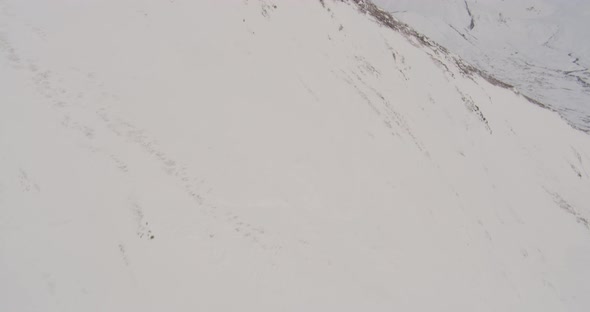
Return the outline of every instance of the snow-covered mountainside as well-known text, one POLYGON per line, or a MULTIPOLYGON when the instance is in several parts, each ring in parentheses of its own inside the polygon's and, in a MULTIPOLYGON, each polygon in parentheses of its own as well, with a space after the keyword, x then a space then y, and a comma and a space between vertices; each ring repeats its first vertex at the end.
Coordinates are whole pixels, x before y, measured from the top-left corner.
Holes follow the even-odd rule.
POLYGON ((378 4, 397 18, 456 53, 471 63, 513 85, 526 95, 558 112, 577 128, 590 133, 590 42, 587 38, 590 27, 590 2, 584 0, 421 0, 374 0, 378 4))
POLYGON ((364 1, 176 0, 72 1, 0 0, 0 311, 588 311, 590 303, 590 136, 569 126, 558 114, 533 103, 364 1))

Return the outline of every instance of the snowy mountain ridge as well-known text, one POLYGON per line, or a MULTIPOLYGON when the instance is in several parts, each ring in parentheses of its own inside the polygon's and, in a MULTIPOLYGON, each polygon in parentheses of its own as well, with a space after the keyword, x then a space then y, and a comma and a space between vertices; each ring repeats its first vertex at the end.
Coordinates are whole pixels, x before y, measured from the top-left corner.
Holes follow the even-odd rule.
POLYGON ((590 6, 587 1, 531 0, 504 1, 500 0, 449 0, 439 1, 375 0, 378 4, 397 18, 438 42, 477 67, 517 87, 521 92, 561 114, 571 124, 580 130, 588 132, 590 128, 590 62, 590 46, 584 39, 589 26, 590 6))

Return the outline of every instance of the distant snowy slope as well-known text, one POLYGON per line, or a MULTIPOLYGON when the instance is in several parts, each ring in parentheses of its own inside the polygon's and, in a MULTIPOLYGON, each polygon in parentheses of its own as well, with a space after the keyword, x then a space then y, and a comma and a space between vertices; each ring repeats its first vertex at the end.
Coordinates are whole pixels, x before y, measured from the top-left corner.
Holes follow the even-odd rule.
POLYGON ((590 131, 590 43, 587 39, 590 26, 590 2, 583 0, 515 0, 511 1, 497 0, 375 0, 375 2, 398 18, 461 56, 473 64, 514 85, 523 93, 547 105, 557 111, 576 127, 585 131, 590 131))
POLYGON ((589 311, 590 296, 590 136, 569 126, 559 115, 536 105, 449 54, 445 50, 362 1, 85 0, 0 0, 0 311, 562 311, 589 311))

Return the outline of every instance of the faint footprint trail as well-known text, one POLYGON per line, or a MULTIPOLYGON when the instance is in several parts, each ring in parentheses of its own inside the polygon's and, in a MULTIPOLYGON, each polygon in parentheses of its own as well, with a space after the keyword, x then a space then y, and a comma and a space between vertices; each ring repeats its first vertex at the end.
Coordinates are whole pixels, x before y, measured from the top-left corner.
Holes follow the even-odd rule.
MULTIPOLYGON (((162 170, 176 181, 183 189, 186 194, 202 209, 202 213, 212 219, 230 224, 234 234, 265 250, 275 252, 280 248, 280 244, 273 241, 261 226, 256 226, 229 210, 207 202, 199 186, 203 181, 190 174, 185 165, 177 161, 167 152, 160 148, 156 140, 150 138, 144 130, 119 117, 105 105, 116 97, 106 91, 104 82, 97 81, 95 73, 86 73, 82 70, 75 68, 70 70, 67 74, 79 76, 91 85, 90 90, 68 89, 59 75, 35 61, 29 60, 24 64, 22 59, 0 28, 0 51, 9 62, 14 70, 24 71, 28 76, 38 94, 45 98, 48 105, 56 114, 58 124, 64 128, 75 133, 86 142, 83 147, 88 149, 95 155, 110 163, 121 173, 128 174, 131 169, 118 150, 109 150, 108 145, 99 148, 95 139, 105 135, 99 128, 90 126, 87 121, 94 115, 96 120, 103 124, 112 134, 136 145, 159 164, 162 170), (100 100, 86 100, 84 96, 86 92, 93 92, 99 95, 100 100)), ((30 179, 25 171, 21 171, 21 183, 23 190, 31 192, 39 192, 41 188, 30 179)), ((138 225, 137 234, 143 238, 154 239, 155 237, 145 220, 146 224, 138 225)), ((43 36, 43 29, 31 30, 34 36, 43 36)), ((141 208, 136 215, 143 222, 141 208)), ((223 224, 218 224, 221 230, 223 224)))
POLYGON ((155 236, 149 226, 149 222, 146 219, 142 207, 138 204, 134 202, 132 205, 132 211, 136 220, 135 220, 137 224, 137 228, 136 233, 140 239, 154 240, 155 236))
MULTIPOLYGON (((96 111, 100 118, 115 135, 124 138, 140 147, 142 150, 159 164, 166 174, 175 179, 178 184, 181 185, 184 191, 203 211, 203 213, 216 220, 223 220, 218 217, 223 214, 224 209, 207 201, 202 194, 201 188, 195 185, 195 181, 201 181, 189 173, 186 166, 173 158, 166 152, 160 148, 156 140, 150 138, 145 131, 136 127, 129 122, 118 117, 108 111, 108 109, 104 107, 96 111)), ((253 243, 266 250, 278 248, 268 246, 279 246, 264 239, 265 230, 259 226, 254 226, 243 220, 243 218, 230 212, 226 212, 225 222, 232 224, 235 234, 253 243)))
POLYGON ((97 114, 109 130, 117 136, 123 137, 140 147, 144 152, 158 162, 166 173, 176 179, 183 187, 185 191, 193 200, 200 205, 204 205, 204 199, 200 194, 200 190, 192 183, 195 179, 188 174, 186 167, 175 160, 160 148, 157 142, 147 136, 145 131, 138 128, 126 121, 114 116, 105 108, 101 108, 97 110, 97 114))

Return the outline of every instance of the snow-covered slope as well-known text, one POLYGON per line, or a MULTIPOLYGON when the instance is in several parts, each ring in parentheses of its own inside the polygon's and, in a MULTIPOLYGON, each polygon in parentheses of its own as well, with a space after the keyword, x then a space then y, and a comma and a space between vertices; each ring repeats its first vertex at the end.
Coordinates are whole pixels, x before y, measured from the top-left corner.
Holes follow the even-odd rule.
POLYGON ((482 69, 517 87, 520 91, 557 111, 576 127, 590 133, 590 41, 587 40, 590 27, 590 2, 583 0, 441 0, 376 0, 374 1, 395 16, 482 69))
POLYGON ((0 5, 0 311, 588 311, 590 296, 590 136, 572 128, 555 113, 533 104, 491 78, 485 79, 437 46, 367 5, 344 1, 171 0, 79 1, 1 0, 0 5))

